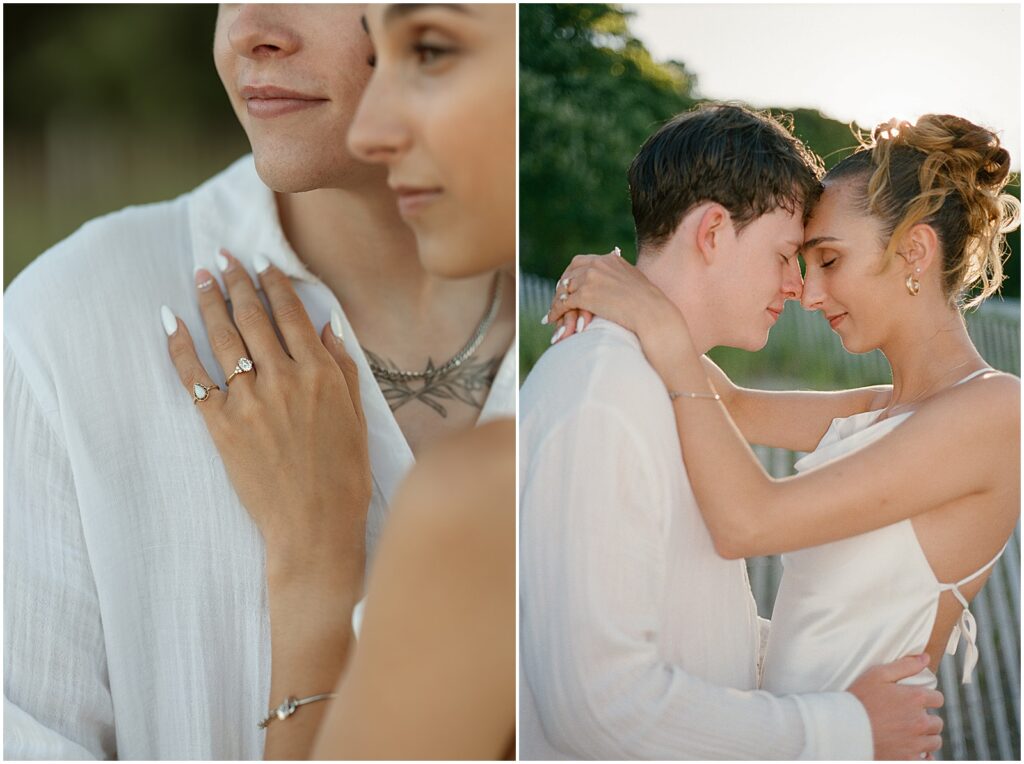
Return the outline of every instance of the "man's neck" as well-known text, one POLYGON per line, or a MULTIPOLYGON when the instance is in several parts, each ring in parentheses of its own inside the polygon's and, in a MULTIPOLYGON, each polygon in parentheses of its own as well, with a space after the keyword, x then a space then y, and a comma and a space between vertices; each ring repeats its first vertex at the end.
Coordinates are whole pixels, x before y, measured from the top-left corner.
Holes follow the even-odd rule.
POLYGON ((693 273, 693 264, 681 253, 662 252, 640 256, 637 265, 638 269, 673 302, 683 315, 696 351, 702 355, 717 344, 711 312, 713 308, 706 289, 702 289, 699 274, 693 273))
POLYGON ((362 189, 358 192, 345 189, 322 189, 296 194, 275 194, 284 235, 307 268, 335 290, 336 295, 344 305, 352 298, 379 293, 385 289, 404 289, 407 285, 427 278, 416 255, 416 243, 412 232, 399 217, 393 194, 381 183, 379 188, 362 189))
POLYGON ((361 337, 391 333, 382 323, 402 327, 434 324, 452 322, 471 327, 479 317, 488 295, 491 275, 455 280, 436 277, 424 270, 418 257, 416 240, 411 230, 400 217, 393 193, 382 182, 379 187, 354 191, 343 189, 323 189, 297 194, 276 194, 282 228, 286 238, 304 264, 332 290, 342 304, 351 323, 361 337))
MULTIPOLYGON (((464 347, 485 314, 491 299, 494 272, 461 279, 444 279, 426 272, 420 263, 415 236, 398 214, 394 195, 382 184, 379 190, 362 188, 357 192, 335 189, 276 195, 283 233, 300 259, 338 298, 362 348, 388 367, 415 372, 440 367, 464 347)), ((474 425, 491 384, 491 377, 511 343, 515 333, 514 279, 504 272, 504 294, 499 311, 477 352, 457 370, 428 384, 378 381, 413 452, 444 434, 474 425)))

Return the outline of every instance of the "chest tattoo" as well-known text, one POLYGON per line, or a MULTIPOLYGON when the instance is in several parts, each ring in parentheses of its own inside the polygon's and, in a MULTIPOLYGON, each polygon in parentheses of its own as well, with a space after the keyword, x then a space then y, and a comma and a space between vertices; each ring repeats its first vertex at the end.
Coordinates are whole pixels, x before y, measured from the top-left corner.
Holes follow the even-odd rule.
MULTIPOLYGON (((374 372, 375 377, 393 413, 406 404, 416 401, 428 406, 443 418, 448 416, 448 407, 453 402, 459 402, 481 410, 501 364, 501 357, 496 358, 479 361, 469 358, 456 367, 441 372, 429 358, 421 378, 407 379, 397 379, 374 372)), ((398 367, 390 361, 381 358, 364 348, 364 353, 371 364, 387 371, 399 371, 398 367)))

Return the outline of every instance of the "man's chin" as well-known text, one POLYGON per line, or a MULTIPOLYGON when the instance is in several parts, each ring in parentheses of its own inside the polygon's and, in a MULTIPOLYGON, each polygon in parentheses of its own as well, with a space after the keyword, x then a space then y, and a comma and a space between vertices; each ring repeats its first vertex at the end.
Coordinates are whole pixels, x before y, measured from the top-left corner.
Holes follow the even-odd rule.
POLYGON ((256 141, 252 146, 256 171, 262 180, 269 188, 278 193, 298 193, 327 188, 345 188, 355 185, 364 186, 376 175, 382 183, 386 177, 386 168, 359 162, 344 152, 328 154, 313 152, 308 153, 292 150, 277 151, 270 147, 261 146, 256 141))
POLYGON ((316 177, 318 173, 314 169, 297 167, 294 162, 282 161, 279 157, 269 161, 262 152, 254 148, 254 161, 256 170, 263 183, 277 193, 298 193, 313 190, 324 186, 322 178, 316 177))
POLYGON ((746 337, 738 337, 714 344, 717 347, 727 347, 750 352, 756 352, 762 350, 767 344, 768 336, 758 338, 746 337))
POLYGON ((293 162, 279 157, 268 160, 258 152, 254 152, 253 156, 256 166, 256 172, 260 178, 270 189, 279 194, 300 194, 316 188, 323 188, 329 184, 326 174, 311 161, 304 163, 298 160, 293 162))
POLYGON ((767 345, 769 338, 769 332, 765 332, 762 334, 752 334, 743 345, 737 346, 741 349, 751 352, 756 352, 761 350, 767 345))

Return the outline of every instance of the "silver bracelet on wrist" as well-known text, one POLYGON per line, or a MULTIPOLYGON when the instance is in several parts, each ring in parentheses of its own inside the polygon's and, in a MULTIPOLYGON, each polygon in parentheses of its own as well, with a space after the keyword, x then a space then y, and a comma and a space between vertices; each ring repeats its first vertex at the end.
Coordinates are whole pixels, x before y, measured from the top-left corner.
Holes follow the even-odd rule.
POLYGON ((323 700, 332 699, 336 697, 336 693, 326 693, 299 699, 292 697, 288 697, 275 709, 271 710, 268 716, 257 724, 258 728, 265 729, 274 719, 285 720, 291 716, 299 706, 323 700))
POLYGON ((674 402, 678 398, 682 397, 691 398, 701 398, 719 401, 721 400, 721 396, 716 393, 712 393, 669 391, 670 400, 674 402))

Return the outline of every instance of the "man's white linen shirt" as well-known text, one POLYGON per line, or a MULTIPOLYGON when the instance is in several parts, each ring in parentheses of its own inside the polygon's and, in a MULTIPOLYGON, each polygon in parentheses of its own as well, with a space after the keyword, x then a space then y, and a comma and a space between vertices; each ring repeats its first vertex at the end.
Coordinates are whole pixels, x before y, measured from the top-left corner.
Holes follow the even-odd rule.
POLYGON ((726 560, 717 555, 686 476, 672 406, 662 381, 646 361, 635 334, 599 318, 587 329, 543 354, 520 393, 520 603, 521 621, 520 756, 524 759, 871 759, 871 728, 862 705, 848 692, 778 698, 756 689, 760 639, 758 619, 743 560, 726 560))
MULTIPOLYGON (((303 265, 282 235, 273 194, 260 180, 249 155, 192 192, 170 202, 130 208, 91 222, 31 264, 6 293, 4 333, 5 416, 4 515, 4 751, 6 759, 262 759, 265 733, 255 725, 268 712, 270 675, 270 638, 262 537, 236 496, 201 417, 171 364, 158 311, 164 303, 188 324, 204 367, 223 388, 224 379, 209 347, 197 303, 193 273, 198 266, 217 272, 214 259, 219 247, 226 247, 248 266, 258 251, 291 276, 316 328, 324 326, 338 301, 303 265)), ((398 484, 415 460, 367 364, 355 334, 345 319, 346 348, 357 363, 368 429, 373 488, 366 538, 371 556, 398 484)), ((514 349, 508 350, 479 420, 514 415, 516 379, 514 349)))

